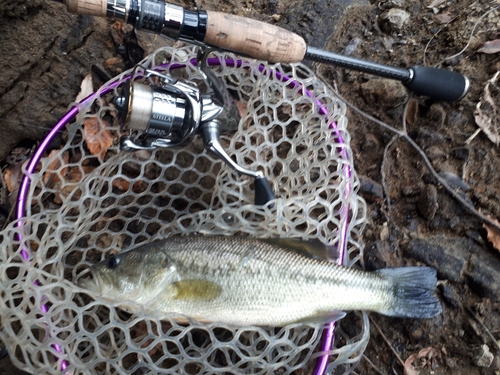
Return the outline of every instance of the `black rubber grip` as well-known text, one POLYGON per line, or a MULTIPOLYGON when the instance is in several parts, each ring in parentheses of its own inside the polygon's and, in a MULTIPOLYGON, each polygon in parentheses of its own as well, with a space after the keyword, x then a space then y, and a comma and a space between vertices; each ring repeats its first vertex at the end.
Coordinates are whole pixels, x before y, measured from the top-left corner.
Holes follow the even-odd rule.
POLYGON ((270 201, 276 198, 267 180, 263 177, 256 177, 255 180, 255 205, 261 206, 266 204, 270 201))
POLYGON ((451 102, 463 98, 467 93, 469 89, 469 81, 466 77, 459 73, 447 70, 428 67, 416 66, 410 68, 413 72, 413 78, 408 82, 402 82, 406 87, 419 95, 428 96, 435 100, 451 102))

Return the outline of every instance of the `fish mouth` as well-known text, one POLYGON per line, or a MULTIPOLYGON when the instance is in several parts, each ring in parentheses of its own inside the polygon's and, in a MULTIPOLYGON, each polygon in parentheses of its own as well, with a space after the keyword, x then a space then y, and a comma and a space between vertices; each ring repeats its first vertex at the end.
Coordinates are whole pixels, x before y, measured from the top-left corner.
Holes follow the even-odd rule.
POLYGON ((90 291, 100 293, 101 289, 99 285, 98 279, 94 269, 91 267, 85 272, 89 275, 83 277, 78 280, 78 286, 85 289, 90 290, 90 291))

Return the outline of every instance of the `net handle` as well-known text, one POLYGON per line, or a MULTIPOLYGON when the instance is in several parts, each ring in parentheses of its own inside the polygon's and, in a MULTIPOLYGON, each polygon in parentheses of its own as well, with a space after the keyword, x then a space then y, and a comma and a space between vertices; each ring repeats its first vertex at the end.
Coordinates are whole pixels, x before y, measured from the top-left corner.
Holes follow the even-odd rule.
MULTIPOLYGON (((98 96, 105 96, 125 81, 132 79, 131 73, 124 76, 119 76, 96 93, 91 94, 69 110, 51 130, 39 145, 27 166, 21 182, 18 194, 16 208, 17 229, 18 227, 17 239, 21 242, 23 225, 21 220, 26 214, 26 207, 31 182, 30 175, 34 173, 45 151, 60 131, 76 117, 81 106, 91 103, 98 96)), ((267 69, 262 63, 258 69, 260 73, 287 83, 292 88, 299 88, 303 89, 303 94, 315 100, 320 115, 328 116, 328 111, 322 102, 300 83, 288 76, 273 69, 267 69)), ((341 218, 340 222, 338 247, 340 255, 338 263, 343 265, 347 249, 347 240, 349 212, 349 205, 344 205, 340 211, 341 218)), ((325 326, 321 347, 321 352, 326 353, 331 350, 334 339, 335 321, 325 326)), ((320 375, 325 372, 329 358, 329 354, 322 354, 317 360, 313 375, 320 375)), ((344 163, 342 169, 347 181, 345 192, 345 197, 351 193, 351 187, 349 182, 352 172, 349 163, 344 163)), ((329 127, 332 131, 332 138, 339 144, 345 143, 335 121, 331 121, 329 127)), ((226 66, 239 68, 243 66, 244 61, 224 58, 226 66)), ((349 162, 349 155, 346 147, 342 146, 337 149, 341 158, 349 162)), ((210 66, 220 66, 222 61, 218 58, 209 58, 207 61, 210 66)), ((170 70, 182 68, 187 64, 175 63, 170 66, 170 70)), ((20 252, 26 261, 29 256, 27 249, 22 248, 20 252)), ((61 363, 61 371, 66 370, 68 363, 64 359, 61 363)), ((54 344, 56 352, 63 353, 60 345, 54 344)), ((169 63, 156 67, 160 70, 167 68, 169 63)), ((196 66, 196 59, 191 59, 189 63, 196 66)), ((42 312, 46 310, 46 305, 41 305, 42 312)))

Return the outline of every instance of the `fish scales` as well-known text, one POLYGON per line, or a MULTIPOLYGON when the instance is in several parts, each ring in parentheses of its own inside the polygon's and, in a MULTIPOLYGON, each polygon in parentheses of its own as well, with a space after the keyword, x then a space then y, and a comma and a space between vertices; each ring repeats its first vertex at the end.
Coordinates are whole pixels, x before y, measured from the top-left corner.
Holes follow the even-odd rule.
POLYGON ((203 322, 217 321, 237 325, 261 325, 280 326, 299 321, 328 321, 339 317, 342 310, 370 310, 396 316, 430 317, 440 312, 440 306, 436 298, 432 296, 435 285, 435 271, 426 267, 414 267, 390 269, 372 273, 338 266, 332 262, 315 256, 307 250, 308 243, 298 241, 291 247, 286 244, 280 245, 278 240, 271 241, 250 238, 197 236, 185 236, 158 241, 118 255, 115 260, 118 265, 110 269, 106 261, 91 268, 95 280, 87 282, 87 287, 100 292, 108 299, 137 301, 146 305, 147 309, 164 316, 171 315, 187 316, 203 322), (416 277, 425 281, 421 286, 416 277), (406 284, 401 284, 401 277, 406 284))

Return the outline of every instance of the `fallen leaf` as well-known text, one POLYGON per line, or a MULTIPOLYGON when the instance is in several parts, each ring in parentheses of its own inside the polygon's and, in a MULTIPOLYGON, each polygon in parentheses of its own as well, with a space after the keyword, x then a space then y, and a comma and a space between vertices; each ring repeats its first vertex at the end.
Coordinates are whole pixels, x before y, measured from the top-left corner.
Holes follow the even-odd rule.
POLYGON ((93 89, 92 75, 89 72, 81 82, 80 91, 75 100, 75 102, 79 103, 80 102, 94 92, 93 89))
POLYGON ((11 177, 11 173, 12 173, 10 169, 5 169, 3 176, 4 180, 5 180, 6 186, 10 194, 13 190, 14 192, 13 186, 13 182, 11 177))
POLYGON ((445 3, 446 0, 434 0, 431 4, 426 7, 431 9, 436 7, 444 3, 445 3))
POLYGON ((63 154, 62 160, 58 157, 54 157, 60 153, 60 150, 55 149, 50 152, 47 158, 49 159, 54 158, 54 160, 48 165, 47 170, 44 174, 43 179, 44 184, 48 187, 52 187, 56 182, 60 181, 59 175, 56 171, 63 167, 60 171, 60 175, 65 176, 67 171, 67 167, 62 166, 69 164, 69 155, 67 152, 63 154))
POLYGON ((123 27, 123 23, 120 21, 115 21, 113 25, 111 27, 111 35, 114 41, 118 46, 123 45, 123 38, 124 34, 123 27))
POLYGON ((497 71, 493 78, 489 80, 485 86, 481 99, 477 104, 474 113, 475 122, 493 143, 497 145, 500 144, 500 136, 498 127, 499 125, 497 117, 497 107, 494 100, 491 95, 489 87, 492 83, 494 85, 500 74, 500 71, 497 71))
POLYGON ((409 125, 413 125, 416 121, 418 116, 418 101, 415 97, 409 102, 406 117, 406 121, 409 125))
POLYGON ((439 11, 438 6, 439 6, 446 2, 446 0, 435 0, 426 8, 432 9, 434 13, 438 13, 439 11))
POLYGON ((244 117, 247 113, 247 104, 243 101, 236 101, 235 99, 235 103, 239 113, 240 117, 244 117))
POLYGON ((104 62, 104 66, 109 69, 114 68, 121 68, 121 67, 123 64, 123 58, 121 57, 113 57, 108 59, 104 62))
MULTIPOLYGON (((112 185, 122 191, 128 191, 130 187, 130 181, 128 181, 122 178, 116 178, 112 180, 112 185)), ((147 185, 144 181, 138 180, 133 183, 132 187, 132 191, 136 193, 142 193, 146 190, 147 186, 147 185)))
POLYGON ((440 360, 442 357, 441 352, 439 349, 432 347, 428 347, 423 349, 422 349, 416 354, 409 356, 406 360, 404 366, 404 375, 419 375, 423 368, 429 365, 433 371, 436 364, 436 360, 440 360), (414 365, 414 361, 421 360, 418 365, 414 365))
POLYGON ((492 54, 500 52, 500 39, 496 39, 496 40, 489 41, 484 43, 483 47, 482 47, 477 51, 480 52, 488 54, 492 54))
MULTIPOLYGON (((483 223, 483 227, 486 229, 487 235, 487 239, 493 246, 496 250, 500 251, 500 232, 496 229, 485 223, 483 223)), ((500 225, 500 222, 494 218, 490 216, 486 216, 495 223, 499 225, 500 225)))
POLYGON ((25 160, 5 169, 3 176, 6 184, 7 190, 11 193, 15 191, 19 188, 21 181, 23 177, 23 171, 26 164, 29 160, 25 160))
POLYGON ((113 143, 113 135, 106 128, 109 124, 104 120, 97 118, 99 117, 94 116, 89 118, 84 121, 84 130, 83 130, 85 142, 90 152, 94 155, 98 155, 104 160, 105 155, 108 149, 113 143))
POLYGON ((91 173, 97 167, 89 166, 81 166, 79 167, 75 167, 70 169, 68 176, 70 182, 79 182, 83 181, 84 174, 87 175, 91 173))
POLYGON ((440 14, 434 15, 433 17, 438 23, 443 24, 447 24, 454 20, 457 17, 453 15, 448 11, 447 11, 440 14))

